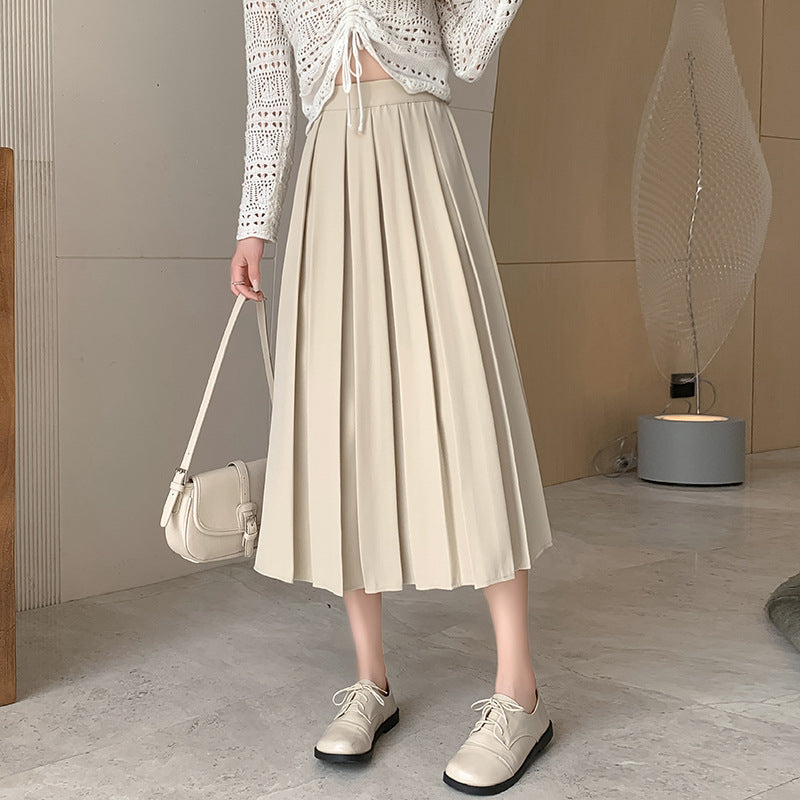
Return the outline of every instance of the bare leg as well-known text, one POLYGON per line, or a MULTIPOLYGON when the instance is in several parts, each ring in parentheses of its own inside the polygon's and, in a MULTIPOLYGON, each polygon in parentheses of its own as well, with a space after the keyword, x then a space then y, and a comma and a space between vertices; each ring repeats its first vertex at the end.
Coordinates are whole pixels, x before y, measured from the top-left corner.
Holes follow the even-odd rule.
POLYGON ((382 633, 382 592, 367 593, 362 589, 344 591, 343 596, 350 623, 351 631, 356 651, 358 674, 358 681, 367 678, 373 681, 384 690, 388 688, 383 650, 382 633))
POLYGON ((513 579, 491 584, 483 589, 489 608, 495 632, 497 649, 497 672, 495 690, 513 698, 531 713, 535 704, 537 686, 531 659, 528 629, 528 570, 518 570, 513 579))

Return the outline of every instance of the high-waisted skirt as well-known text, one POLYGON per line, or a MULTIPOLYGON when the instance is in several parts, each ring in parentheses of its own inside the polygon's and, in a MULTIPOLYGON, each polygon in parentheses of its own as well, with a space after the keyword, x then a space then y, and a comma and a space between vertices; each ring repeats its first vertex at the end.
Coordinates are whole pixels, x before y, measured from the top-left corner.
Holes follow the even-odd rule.
POLYGON ((427 92, 410 94, 394 78, 361 82, 363 130, 359 132, 356 86, 350 98, 353 127, 347 128, 347 93, 338 85, 307 133, 299 164, 282 267, 275 339, 274 390, 260 531, 254 563, 256 572, 288 582, 305 581, 336 594, 363 587, 367 592, 399 590, 406 584, 422 589, 487 585, 512 578, 553 543, 523 385, 495 256, 463 143, 448 103, 427 92))

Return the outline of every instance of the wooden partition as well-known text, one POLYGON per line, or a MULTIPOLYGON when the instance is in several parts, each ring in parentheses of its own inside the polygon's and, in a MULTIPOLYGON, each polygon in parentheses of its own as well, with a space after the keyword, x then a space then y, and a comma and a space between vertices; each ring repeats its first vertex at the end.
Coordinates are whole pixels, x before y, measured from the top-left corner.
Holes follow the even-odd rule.
POLYGON ((15 617, 16 613, 14 561, 15 517, 15 333, 14 310, 14 174, 13 150, 0 147, 0 706, 16 701, 16 638, 15 617))

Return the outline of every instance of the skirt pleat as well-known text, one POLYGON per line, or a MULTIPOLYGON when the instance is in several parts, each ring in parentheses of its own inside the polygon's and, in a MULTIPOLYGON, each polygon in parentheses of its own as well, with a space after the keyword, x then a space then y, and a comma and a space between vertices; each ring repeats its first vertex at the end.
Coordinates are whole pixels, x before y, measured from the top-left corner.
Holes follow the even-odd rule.
POLYGON ((439 413, 441 387, 437 384, 424 277, 425 272, 416 232, 418 215, 407 167, 409 142, 405 137, 400 118, 408 109, 388 106, 380 111, 388 118, 389 130, 384 126, 375 126, 373 138, 378 184, 382 189, 380 228, 385 238, 385 270, 390 276, 387 293, 391 324, 388 330, 392 346, 392 360, 389 366, 394 379, 394 417, 400 523, 400 540, 405 581, 425 587, 448 587, 457 583, 460 571, 459 548, 452 519, 447 517, 451 508, 448 473, 439 413))
POLYGON ((338 594, 361 587, 370 592, 416 588, 484 587, 527 569, 552 540, 522 379, 494 253, 460 133, 447 103, 428 93, 410 94, 394 79, 362 82, 364 130, 346 128, 346 95, 339 86, 308 131, 299 165, 281 279, 277 324, 274 394, 260 532, 254 565, 256 571, 288 582, 303 580, 338 594))

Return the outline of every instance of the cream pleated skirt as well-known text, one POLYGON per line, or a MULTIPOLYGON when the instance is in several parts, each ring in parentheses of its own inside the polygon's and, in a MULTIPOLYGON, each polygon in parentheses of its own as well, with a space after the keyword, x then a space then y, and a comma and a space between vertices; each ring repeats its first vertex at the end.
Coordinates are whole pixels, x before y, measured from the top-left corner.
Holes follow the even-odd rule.
POLYGON ((512 578, 553 543, 523 385, 494 252, 463 144, 448 103, 427 92, 410 94, 394 79, 361 82, 364 129, 358 132, 359 109, 355 84, 350 95, 352 128, 347 128, 347 95, 339 85, 308 131, 300 159, 281 276, 277 322, 274 391, 260 532, 254 563, 256 572, 288 582, 305 581, 336 594, 362 587, 368 592, 429 588, 480 587, 512 578))

